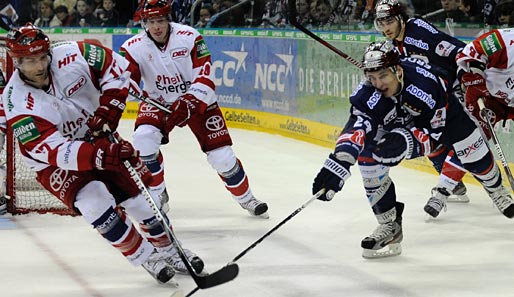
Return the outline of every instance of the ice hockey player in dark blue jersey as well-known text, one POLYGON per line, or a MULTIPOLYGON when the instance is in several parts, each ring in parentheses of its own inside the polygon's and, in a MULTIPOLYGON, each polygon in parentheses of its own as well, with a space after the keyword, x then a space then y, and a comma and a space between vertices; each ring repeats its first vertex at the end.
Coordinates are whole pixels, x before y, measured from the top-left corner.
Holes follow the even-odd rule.
MULTIPOLYGON (((475 124, 469 117, 447 86, 447 82, 431 70, 423 61, 413 58, 400 58, 399 53, 390 42, 371 43, 364 53, 363 66, 366 79, 360 84, 350 97, 351 107, 349 120, 338 138, 334 152, 328 158, 314 180, 313 187, 313 194, 324 191, 321 200, 331 200, 337 191, 341 190, 345 182, 350 176, 350 166, 358 163, 367 197, 379 224, 374 232, 362 240, 363 257, 372 258, 397 255, 401 253, 403 203, 397 201, 394 184, 389 176, 390 167, 396 166, 404 159, 409 159, 429 154, 440 145, 445 145, 453 149, 466 170, 473 174, 486 190, 497 207, 508 218, 514 217, 514 202, 501 183, 502 179, 500 171, 494 160, 486 141, 475 124)), ((436 188, 433 194, 439 196, 449 196, 448 189, 436 188)))
MULTIPOLYGON (((396 46, 402 57, 411 56, 419 58, 430 64, 445 70, 441 75, 446 79, 458 98, 463 101, 463 94, 459 83, 456 79, 457 67, 455 60, 457 53, 461 51, 466 44, 458 39, 451 36, 437 29, 431 24, 420 18, 410 18, 405 14, 403 6, 396 0, 379 0, 375 7, 375 18, 374 22, 376 30, 380 32, 396 46)), ((466 188, 461 180, 465 174, 458 160, 450 149, 441 145, 440 148, 428 156, 437 172, 440 173, 440 186, 445 188, 447 183, 451 185, 458 184, 448 201, 459 202, 469 202, 466 192, 466 188)), ((434 195, 426 202, 429 208, 434 204, 446 202, 442 201, 435 201, 434 195)))

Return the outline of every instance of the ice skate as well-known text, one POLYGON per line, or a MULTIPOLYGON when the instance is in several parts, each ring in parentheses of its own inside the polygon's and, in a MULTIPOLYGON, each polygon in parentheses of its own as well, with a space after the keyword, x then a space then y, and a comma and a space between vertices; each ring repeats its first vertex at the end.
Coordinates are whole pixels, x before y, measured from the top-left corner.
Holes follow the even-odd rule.
POLYGON ((0 197, 0 215, 3 215, 7 213, 7 201, 5 197, 0 197))
POLYGON ((174 277, 175 273, 174 269, 164 259, 164 254, 154 251, 142 265, 143 268, 160 284, 168 284, 174 286, 179 286, 172 278, 174 277))
POLYGON ((435 218, 439 215, 442 210, 446 211, 446 203, 450 194, 443 188, 442 188, 437 187, 432 189, 432 197, 430 197, 428 201, 424 207, 424 210, 430 217, 435 218))
POLYGON ((468 196, 467 195, 467 189, 465 185, 464 185, 462 181, 460 181, 452 192, 452 194, 448 197, 447 202, 458 203, 469 203, 470 201, 468 196))
POLYGON ((488 189, 489 195, 495 205, 505 216, 509 218, 513 218, 514 216, 514 202, 510 194, 507 190, 502 184, 501 186, 495 189, 495 190, 491 192, 490 193, 488 189))
POLYGON ((245 202, 240 204, 242 208, 247 210, 252 216, 257 216, 268 219, 269 217, 268 213, 267 212, 268 208, 267 204, 259 200, 252 196, 249 200, 245 202))
POLYGON ((401 242, 403 238, 402 227, 402 218, 401 216, 403 211, 404 205, 403 203, 397 202, 396 207, 383 214, 377 215, 377 220, 379 221, 379 225, 372 234, 362 240, 361 245, 363 249, 362 257, 371 259, 378 258, 401 255, 401 242))
MULTIPOLYGON (((185 274, 190 274, 186 267, 181 258, 176 248, 174 246, 167 252, 170 255, 166 258, 166 262, 172 266, 174 270, 178 273, 185 274)), ((187 249, 182 248, 190 264, 197 274, 199 274, 203 271, 204 265, 203 260, 194 253, 187 249)))
POLYGON ((167 213, 168 212, 170 208, 169 207, 169 196, 167 192, 167 191, 166 187, 162 193, 158 195, 158 197, 160 200, 161 206, 161 210, 163 213, 167 213))

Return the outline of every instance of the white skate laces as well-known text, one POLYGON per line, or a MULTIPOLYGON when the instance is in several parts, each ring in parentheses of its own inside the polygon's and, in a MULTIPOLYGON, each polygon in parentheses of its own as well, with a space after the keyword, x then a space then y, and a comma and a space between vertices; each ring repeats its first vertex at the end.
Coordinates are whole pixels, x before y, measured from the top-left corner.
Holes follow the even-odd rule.
POLYGON ((470 201, 468 196, 467 195, 467 189, 463 182, 461 180, 456 186, 449 197, 448 198, 447 202, 458 203, 469 203, 470 201))
POLYGON ((165 255, 156 251, 154 251, 142 265, 143 268, 160 284, 168 284, 176 287, 178 284, 172 279, 176 273, 173 269, 164 259, 165 255))
POLYGON ((367 258, 378 258, 394 256, 401 254, 401 243, 403 236, 401 221, 402 220, 401 215, 403 211, 403 203, 397 202, 397 207, 377 216, 379 225, 372 234, 362 240, 361 245, 363 249, 362 257, 367 258))
POLYGON ((492 200, 494 204, 505 216, 509 218, 513 218, 514 216, 514 202, 506 188, 504 186, 500 186, 493 191, 489 193, 489 195, 492 200))
POLYGON ((446 211, 446 203, 450 195, 446 189, 437 187, 432 189, 432 198, 431 196, 424 207, 424 210, 430 217, 435 218, 439 215, 442 210, 446 211))
MULTIPOLYGON (((168 264, 172 266, 174 270, 178 273, 185 274, 189 274, 189 273, 176 248, 172 247, 168 252, 168 256, 165 260, 168 264)), ((189 262, 194 270, 198 274, 202 272, 204 267, 204 263, 196 254, 189 250, 183 248, 184 253, 189 262)))
POLYGON ((259 200, 252 196, 248 201, 241 203, 239 203, 243 209, 245 209, 253 216, 259 216, 265 218, 269 218, 269 216, 267 213, 268 208, 267 204, 259 200))

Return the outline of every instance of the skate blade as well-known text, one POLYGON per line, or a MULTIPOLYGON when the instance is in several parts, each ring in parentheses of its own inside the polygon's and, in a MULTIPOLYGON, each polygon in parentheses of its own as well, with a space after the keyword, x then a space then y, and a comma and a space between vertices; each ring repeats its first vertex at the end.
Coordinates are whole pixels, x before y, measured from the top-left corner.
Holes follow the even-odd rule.
POLYGON ((248 213, 253 217, 256 217, 264 219, 269 219, 269 214, 266 212, 263 213, 259 215, 255 215, 250 211, 248 209, 248 213))
POLYGON ((171 279, 165 283, 157 282, 162 286, 174 288, 178 288, 179 287, 179 283, 173 279, 171 279))
POLYGON ((379 250, 363 249, 362 257, 368 259, 373 259, 389 257, 400 255, 402 250, 401 248, 401 244, 399 243, 392 243, 379 250))
POLYGON ((450 195, 452 196, 448 197, 447 202, 454 203, 469 203, 470 201, 469 197, 466 195, 450 195))

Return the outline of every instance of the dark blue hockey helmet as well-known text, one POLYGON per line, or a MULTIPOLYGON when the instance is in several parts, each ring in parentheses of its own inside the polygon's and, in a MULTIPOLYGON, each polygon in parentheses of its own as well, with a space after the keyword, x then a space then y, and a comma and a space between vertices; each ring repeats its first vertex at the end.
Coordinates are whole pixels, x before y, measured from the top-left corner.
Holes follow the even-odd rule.
POLYGON ((374 42, 369 45, 366 49, 364 54, 362 63, 364 72, 375 71, 398 65, 400 61, 400 55, 398 51, 393 44, 389 41, 384 41, 380 42, 374 42))

